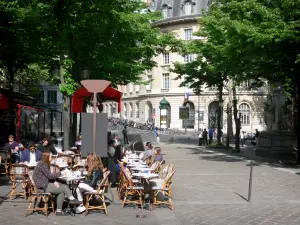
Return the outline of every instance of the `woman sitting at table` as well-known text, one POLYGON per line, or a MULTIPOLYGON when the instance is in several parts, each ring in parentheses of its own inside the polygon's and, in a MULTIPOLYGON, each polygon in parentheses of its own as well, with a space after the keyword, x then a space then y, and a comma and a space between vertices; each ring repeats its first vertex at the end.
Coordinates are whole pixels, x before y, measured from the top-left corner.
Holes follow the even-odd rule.
MULTIPOLYGON (((87 179, 79 183, 78 187, 76 190, 78 200, 82 202, 83 201, 83 198, 82 193, 86 191, 87 192, 96 193, 97 189, 103 178, 103 168, 102 164, 100 160, 97 156, 96 154, 92 154, 90 155, 89 156, 89 160, 87 160, 88 166, 88 174, 87 179)), ((85 211, 86 210, 85 206, 81 202, 81 205, 77 207, 76 212, 77 213, 81 213, 85 211)))
POLYGON ((36 147, 34 143, 30 143, 29 146, 29 150, 27 149, 24 150, 22 155, 21 162, 35 163, 41 160, 42 158, 42 154, 40 150, 36 149, 36 147))
POLYGON ((159 147, 155 147, 154 150, 154 162, 158 161, 162 162, 160 161, 163 161, 163 156, 161 154, 161 148, 159 147))
POLYGON ((43 192, 50 193, 56 195, 57 195, 57 205, 56 216, 63 216, 68 215, 63 212, 62 213, 62 208, 65 196, 67 196, 69 200, 69 204, 77 205, 81 203, 73 197, 71 191, 67 185, 59 183, 55 181, 61 174, 61 172, 55 173, 55 174, 50 172, 50 158, 51 156, 49 152, 44 152, 42 156, 42 160, 38 162, 38 163, 34 170, 33 177, 34 182, 36 185, 37 189, 43 192))

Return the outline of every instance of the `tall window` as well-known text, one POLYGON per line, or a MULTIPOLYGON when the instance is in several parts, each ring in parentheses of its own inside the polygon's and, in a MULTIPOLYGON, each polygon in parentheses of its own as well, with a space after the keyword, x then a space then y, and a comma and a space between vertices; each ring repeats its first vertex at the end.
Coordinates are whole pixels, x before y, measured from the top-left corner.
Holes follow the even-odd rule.
POLYGON ((241 124, 248 125, 250 124, 250 108, 248 104, 244 103, 243 103, 239 105, 239 113, 241 113, 241 124))
POLYGON ((52 91, 48 91, 47 94, 47 103, 53 104, 57 104, 57 91, 51 90, 52 91))
POLYGON ((164 19, 166 19, 170 17, 169 11, 169 7, 166 5, 165 5, 162 10, 162 14, 164 19))
POLYGON ((193 31, 190 27, 189 29, 184 29, 184 40, 192 40, 193 38, 193 31))
POLYGON ((152 90, 152 75, 148 75, 147 77, 147 81, 149 82, 146 87, 146 90, 152 90))
POLYGON ((136 103, 135 106, 135 114, 136 118, 139 118, 139 103, 136 103))
POLYGON ((186 1, 184 5, 184 11, 185 15, 191 15, 192 13, 192 3, 190 1, 186 1))
POLYGON ((184 56, 184 61, 185 63, 189 63, 193 61, 194 61, 194 55, 193 54, 189 54, 184 56))
POLYGON ((170 64, 170 53, 163 53, 163 65, 167 65, 170 64))
POLYGON ((42 89, 39 93, 34 95, 34 97, 38 103, 44 103, 44 92, 42 89))
POLYGON ((163 89, 169 89, 170 88, 170 84, 169 73, 163 73, 162 75, 163 81, 163 85, 162 83, 163 89))

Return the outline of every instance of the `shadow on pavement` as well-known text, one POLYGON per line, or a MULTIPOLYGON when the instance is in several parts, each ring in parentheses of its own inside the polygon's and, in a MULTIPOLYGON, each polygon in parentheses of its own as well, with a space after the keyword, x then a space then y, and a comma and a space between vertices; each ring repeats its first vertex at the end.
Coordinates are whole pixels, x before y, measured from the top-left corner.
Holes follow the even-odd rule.
POLYGON ((214 155, 212 156, 200 156, 199 159, 207 160, 211 161, 226 162, 241 162, 245 160, 229 156, 223 155, 214 155))
POLYGON ((240 194, 236 192, 234 193, 246 201, 249 202, 247 198, 246 198, 240 194))

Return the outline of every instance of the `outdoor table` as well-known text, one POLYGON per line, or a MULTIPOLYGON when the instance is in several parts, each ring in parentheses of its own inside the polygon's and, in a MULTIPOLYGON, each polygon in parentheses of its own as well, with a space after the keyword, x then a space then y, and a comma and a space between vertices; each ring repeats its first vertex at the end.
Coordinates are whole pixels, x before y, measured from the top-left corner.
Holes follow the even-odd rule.
POLYGON ((71 176, 64 176, 58 177, 58 179, 66 182, 77 181, 84 179, 86 178, 82 176, 73 175, 71 176))
POLYGON ((132 176, 141 178, 145 179, 149 179, 159 177, 159 175, 154 173, 133 173, 132 176))
POLYGON ((142 171, 146 172, 150 171, 154 171, 154 169, 150 168, 136 167, 132 168, 131 169, 131 170, 142 171))

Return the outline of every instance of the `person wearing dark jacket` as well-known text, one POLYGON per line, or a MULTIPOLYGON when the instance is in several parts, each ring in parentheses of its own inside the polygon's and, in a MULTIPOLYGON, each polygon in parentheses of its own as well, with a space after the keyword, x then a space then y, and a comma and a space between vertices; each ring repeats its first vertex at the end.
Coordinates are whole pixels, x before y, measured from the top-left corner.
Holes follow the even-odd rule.
MULTIPOLYGON (((96 154, 91 154, 87 157, 89 157, 89 159, 87 159, 88 165, 88 174, 87 179, 79 183, 78 187, 76 190, 78 200, 82 202, 83 198, 82 193, 85 192, 96 193, 97 189, 101 182, 103 178, 103 167, 100 160, 97 156, 96 154)), ((86 209, 85 207, 82 203, 81 205, 77 207, 76 212, 77 213, 81 213, 85 211, 86 209)))
POLYGON ((5 144, 4 149, 6 152, 11 154, 12 162, 13 163, 19 162, 21 157, 19 150, 19 143, 14 140, 14 136, 13 135, 9 135, 8 138, 8 142, 5 144))
POLYGON ((22 155, 21 162, 25 162, 34 163, 40 161, 42 158, 42 152, 40 150, 36 149, 36 147, 34 143, 31 143, 29 146, 29 150, 27 149, 24 150, 22 155))
POLYGON ((129 143, 128 140, 128 133, 127 126, 124 126, 124 130, 123 128, 122 132, 124 139, 124 144, 128 144, 129 143))
POLYGON ((45 152, 49 152, 53 154, 51 155, 56 155, 58 154, 57 151, 53 145, 49 143, 48 139, 44 138, 43 141, 43 142, 38 148, 42 153, 45 152))
POLYGON ((50 160, 51 156, 49 152, 44 152, 42 156, 42 160, 38 162, 38 163, 34 170, 32 178, 38 190, 43 192, 50 193, 54 195, 57 195, 57 205, 56 216, 65 216, 66 214, 62 212, 62 209, 65 196, 70 200, 70 204, 79 204, 79 201, 74 198, 71 191, 67 185, 59 183, 55 180, 61 175, 61 172, 55 173, 51 173, 50 168, 50 160))

